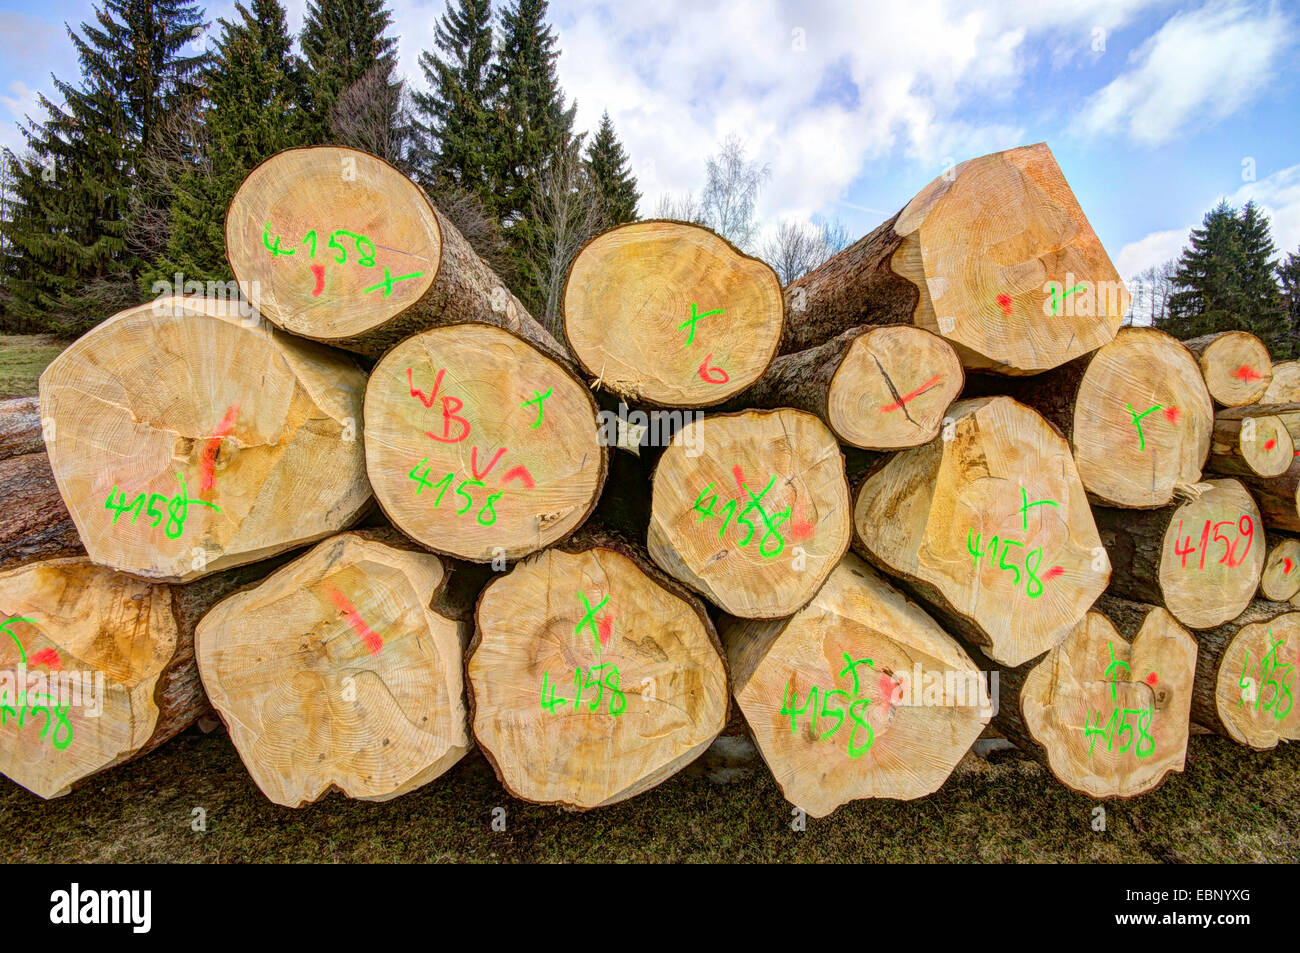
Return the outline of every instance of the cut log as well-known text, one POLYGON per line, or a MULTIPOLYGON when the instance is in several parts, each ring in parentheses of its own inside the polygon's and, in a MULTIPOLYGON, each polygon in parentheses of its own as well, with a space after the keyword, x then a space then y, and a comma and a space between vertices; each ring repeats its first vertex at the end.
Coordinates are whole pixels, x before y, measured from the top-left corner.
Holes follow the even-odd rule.
POLYGON ((721 629, 733 675, 733 693, 761 753, 787 800, 814 817, 823 817, 854 798, 879 797, 912 799, 936 792, 974 742, 994 712, 985 678, 965 653, 917 604, 907 599, 851 553, 836 567, 810 604, 788 619, 764 621, 732 619, 721 629))
POLYGON ((203 684, 253 779, 272 802, 300 808, 335 788, 352 798, 382 802, 413 790, 440 776, 468 751, 469 741, 462 675, 464 627, 430 608, 446 580, 440 558, 401 542, 392 530, 345 534, 326 540, 255 587, 233 595, 216 605, 197 626, 196 653, 203 684))
POLYGON ((940 337, 908 324, 852 329, 822 345, 776 359, 761 380, 726 406, 730 409, 792 407, 815 414, 830 427, 840 441, 863 449, 892 450, 916 446, 937 437, 945 412, 964 386, 964 372, 953 348, 940 337))
POLYGON ((1245 331, 1226 331, 1190 339, 1183 343, 1197 356, 1211 396, 1216 402, 1226 407, 1237 407, 1260 402, 1272 381, 1272 365, 1268 350, 1258 337, 1245 331))
POLYGON ((1300 593, 1300 540, 1293 537, 1270 537, 1268 550, 1260 584, 1260 594, 1264 600, 1276 602, 1284 602, 1292 599, 1300 593))
POLYGON ((1300 359, 1273 363, 1272 368, 1272 379, 1260 402, 1266 404, 1274 404, 1300 402, 1300 359))
POLYGON ((59 494, 45 449, 36 397, 0 401, 0 498, 5 504, 0 510, 0 569, 14 568, 32 561, 85 554, 73 522, 59 494))
POLYGON ((896 453, 860 486, 854 510, 855 549, 889 574, 903 579, 938 612, 952 630, 959 631, 1002 665, 1015 666, 1046 652, 1065 637, 1107 585, 1109 571, 1083 488, 1066 442, 1040 415, 1008 397, 963 400, 952 406, 942 437, 920 447, 896 453))
POLYGON ((221 300, 171 297, 119 313, 81 337, 50 364, 40 378, 40 411, 55 430, 48 443, 50 462, 59 490, 89 555, 95 563, 154 579, 183 581, 224 568, 260 560, 338 531, 360 517, 371 503, 362 447, 361 408, 365 377, 348 356, 263 326, 251 327, 221 300))
POLYGON ((203 613, 221 597, 265 573, 264 564, 233 569, 184 586, 172 586, 141 579, 94 564, 82 556, 39 561, 0 573, 0 626, 8 637, 0 640, 0 772, 44 799, 59 796, 93 775, 151 751, 193 723, 208 708, 194 661, 193 632, 203 613))
POLYGON ((613 804, 650 789, 699 756, 723 730, 728 708, 726 664, 703 603, 654 569, 625 541, 576 540, 536 555, 488 585, 479 602, 476 631, 467 662, 474 736, 505 787, 516 798, 581 810, 613 804))
POLYGON ((1055 370, 1027 379, 1012 391, 1015 397, 1040 412, 1066 435, 1085 488, 1094 500, 1113 506, 1148 508, 1168 505, 1177 487, 1199 482, 1207 456, 1214 419, 1213 406, 1196 360, 1181 342, 1160 330, 1143 327, 1121 327, 1114 340, 1094 352, 1055 370))
POLYGON ((764 373, 775 354, 782 330, 783 308, 779 279, 769 265, 746 255, 709 229, 680 222, 646 221, 622 225, 596 236, 580 250, 569 269, 563 295, 564 333, 574 356, 598 385, 625 398, 657 406, 700 407, 715 405, 747 388, 764 373))
POLYGON ((730 614, 748 618, 776 618, 790 615, 807 604, 848 549, 852 530, 844 460, 831 432, 815 417, 801 411, 786 409, 711 416, 691 423, 679 431, 661 457, 654 472, 648 550, 659 567, 730 614))
POLYGON ((1235 617, 1249 604, 1258 588, 1266 554, 1266 543, 1259 510, 1243 485, 1236 479, 1214 479, 1195 486, 1192 500, 1158 510, 1136 511, 1095 507, 1094 515, 1112 566, 1111 591, 1118 596, 1164 606, 1185 626, 1195 629, 1210 628, 1235 617))
MULTIPOLYGON (((1295 449, 1292 437, 1283 419, 1277 415, 1254 411, 1265 406, 1257 404, 1222 411, 1216 416, 1208 468, 1216 473, 1245 476, 1275 477, 1285 473, 1295 458, 1295 449)), ((1296 428, 1300 431, 1300 405, 1296 405, 1294 413, 1297 418, 1296 428)))
POLYGON ((1114 337, 1130 301, 1128 293, 1044 142, 968 160, 932 181, 895 217, 786 288, 787 322, 779 353, 805 350, 861 324, 911 323, 948 338, 966 367, 1016 375, 1042 372, 1102 346, 1114 337))
POLYGON ((1197 641, 1162 607, 1143 607, 1144 614, 1131 641, 1122 636, 1105 613, 1090 610, 1063 641, 1037 663, 1002 673, 1000 687, 1006 695, 995 719, 998 728, 1020 748, 1043 762, 1066 787, 1093 797, 1132 797, 1155 789, 1168 773, 1184 770, 1197 651, 1197 641))
POLYGON ((295 334, 375 357, 411 334, 434 327, 471 320, 508 329, 554 356, 564 356, 563 346, 540 326, 418 186, 381 158, 351 149, 320 146, 287 150, 262 162, 249 174, 232 199, 225 221, 227 260, 241 288, 264 318, 295 334))
POLYGON ((410 337, 387 353, 371 372, 365 398, 367 471, 378 501, 394 525, 430 549, 475 561, 513 560, 558 541, 578 527, 594 508, 607 472, 606 448, 599 441, 596 405, 589 392, 567 368, 505 330, 477 323, 436 328, 410 337))
POLYGON ((1300 660, 1300 614, 1289 604, 1257 600, 1229 623, 1196 633, 1198 648, 1197 674, 1191 712, 1192 719, 1203 726, 1257 750, 1273 749, 1280 740, 1300 740, 1300 710, 1294 704, 1296 662, 1300 660))

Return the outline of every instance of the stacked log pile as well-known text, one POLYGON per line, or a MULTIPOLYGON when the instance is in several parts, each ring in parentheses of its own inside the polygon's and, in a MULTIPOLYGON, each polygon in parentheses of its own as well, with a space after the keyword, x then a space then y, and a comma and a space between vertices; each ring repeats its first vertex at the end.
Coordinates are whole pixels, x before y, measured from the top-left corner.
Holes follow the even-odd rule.
POLYGON ((1138 796, 1184 765, 1193 722, 1257 749, 1298 737, 1291 696, 1300 638, 1300 579, 1300 375, 1240 331, 1185 343, 1150 328, 1120 327, 1129 296, 1045 143, 969 160, 924 187, 896 216, 783 290, 771 268, 697 224, 646 220, 605 231, 578 250, 563 290, 563 340, 546 332, 415 184, 379 158, 335 146, 292 150, 264 161, 239 188, 226 219, 227 254, 244 299, 164 298, 118 314, 75 343, 42 374, 39 399, 0 405, 0 628, 0 772, 46 798, 164 742, 212 705, 257 785, 275 803, 301 807, 329 793, 385 801, 434 781, 477 745, 512 796, 580 811, 619 802, 659 784, 705 751, 737 712, 788 800, 818 817, 857 797, 916 798, 934 792, 991 724, 1070 786, 1095 797, 1138 796), (57 673, 99 678, 98 709, 55 692, 57 673))

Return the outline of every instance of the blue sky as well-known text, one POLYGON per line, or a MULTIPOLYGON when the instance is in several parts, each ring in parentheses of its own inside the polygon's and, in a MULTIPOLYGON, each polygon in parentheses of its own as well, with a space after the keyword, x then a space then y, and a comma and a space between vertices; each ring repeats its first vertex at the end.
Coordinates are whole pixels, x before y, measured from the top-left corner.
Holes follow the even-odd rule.
MULTIPOLYGON (((1300 4, 1257 2, 1170 3, 1141 0, 1010 0, 986 4, 945 0, 831 2, 551 0, 551 18, 561 39, 560 76, 568 94, 578 100, 579 127, 592 129, 607 109, 632 157, 643 195, 641 213, 651 214, 661 195, 700 189, 706 156, 733 133, 772 171, 760 199, 759 216, 769 227, 782 220, 840 219, 857 236, 889 217, 950 162, 1043 139, 1050 145, 1098 235, 1125 277, 1177 254, 1189 230, 1220 197, 1237 204, 1254 197, 1272 215, 1276 242, 1287 252, 1300 246, 1300 4)), ((20 143, 14 120, 37 111, 35 92, 53 93, 49 74, 75 79, 77 64, 64 28, 94 17, 88 0, 47 0, 39 5, 0 0, 0 145, 20 143)), ((428 46, 444 2, 392 2, 402 70, 414 85, 424 85, 415 57, 428 46)), ((301 26, 305 0, 286 2, 292 30, 301 26)), ((232 15, 233 2, 207 3, 207 18, 232 15)))

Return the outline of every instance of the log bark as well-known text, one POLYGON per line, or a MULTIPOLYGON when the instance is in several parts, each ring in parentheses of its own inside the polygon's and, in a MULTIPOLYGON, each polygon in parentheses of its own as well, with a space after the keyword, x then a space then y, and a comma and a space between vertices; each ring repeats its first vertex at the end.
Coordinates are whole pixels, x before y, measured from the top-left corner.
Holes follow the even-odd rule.
POLYGON ((938 440, 896 453, 860 485, 854 510, 855 550, 886 572, 901 579, 940 614, 946 624, 980 646, 997 662, 1013 667, 1041 654, 1062 641, 1106 586, 1109 572, 1081 481, 1065 441, 1040 415, 1008 397, 961 400, 949 410, 952 422, 938 440))
POLYGON ((936 792, 974 742, 993 713, 985 678, 958 644, 916 604, 895 589, 851 553, 836 567, 810 604, 789 618, 759 621, 730 618, 721 628, 733 675, 732 691, 764 760, 788 801, 815 817, 826 816, 851 799, 873 797, 912 799, 936 792))
POLYGON ((1275 404, 1300 402, 1300 359, 1273 363, 1272 368, 1272 379, 1260 402, 1266 404, 1275 404))
POLYGON ((724 729, 728 708, 726 663, 704 603, 655 569, 627 539, 582 533, 580 537, 537 554, 487 585, 478 605, 476 630, 466 663, 474 736, 506 789, 516 798, 580 811, 616 803, 654 787, 700 755, 724 729))
POLYGON ((587 375, 600 386, 624 398, 656 406, 701 407, 719 404, 748 387, 762 375, 774 356, 782 332, 783 306, 779 281, 769 264, 748 256, 709 229, 680 222, 653 220, 621 225, 600 234, 582 246, 570 267, 563 292, 564 332, 568 345, 587 375))
POLYGON ((1267 349, 1256 335, 1241 331, 1227 331, 1202 336, 1185 341, 1186 346, 1197 356, 1211 396, 1219 404, 1226 407, 1238 407, 1259 402, 1267 391, 1272 379, 1272 363, 1267 349))
POLYGON ((948 338, 967 367, 1015 375, 1039 373, 1100 347, 1115 336, 1130 297, 1044 142, 968 160, 931 182, 897 215, 847 249, 786 287, 787 319, 780 354, 812 348, 860 324, 912 323, 948 338))
POLYGON ((1268 551, 1260 583, 1260 596, 1267 601, 1284 602, 1295 598, 1300 592, 1300 540, 1293 537, 1282 537, 1270 536, 1268 551))
POLYGON ((0 639, 0 685, 5 707, 0 708, 0 772, 43 798, 57 797, 102 771, 152 751, 209 711, 194 659, 194 630, 203 614, 220 598, 266 573, 267 564, 236 568, 184 586, 160 584, 98 566, 83 557, 65 557, 35 562, 0 573, 0 612, 7 639, 0 639), (18 699, 20 665, 26 666, 26 699, 18 699), (31 693, 31 674, 50 680, 31 693))
POLYGON ((1000 674, 1002 700, 994 720, 1000 731, 1043 764, 1067 787, 1094 798, 1131 797, 1154 790, 1169 773, 1184 770, 1197 651, 1197 641, 1163 608, 1142 606, 1137 624, 1121 633, 1107 611, 1090 610, 1063 641, 1040 660, 1000 674))
POLYGON ((338 531, 362 516, 371 503, 362 447, 361 407, 365 377, 348 356, 241 320, 236 310, 213 298, 166 298, 115 315, 79 339, 50 364, 40 378, 40 412, 54 429, 49 445, 50 464, 63 499, 93 562, 156 580, 187 581, 210 572, 267 558, 338 531))
POLYGON ((725 406, 730 409, 793 407, 819 416, 841 442, 863 449, 892 450, 919 445, 937 436, 946 411, 964 386, 964 372, 953 348, 941 338, 910 324, 853 328, 822 345, 777 358, 756 384, 725 406))
POLYGON ((377 500, 394 525, 429 549, 473 561, 514 560, 560 540, 582 524, 596 504, 607 473, 607 449, 599 440, 596 405, 588 389, 563 365, 507 331, 477 323, 436 328, 413 336, 388 352, 372 371, 365 394, 366 466, 377 500))
POLYGON ((1258 504, 1264 523, 1272 530, 1300 534, 1300 456, 1295 456, 1287 470, 1275 477, 1264 477, 1256 475, 1242 475, 1238 478, 1248 488, 1258 504))
MULTIPOLYGON (((1263 412, 1269 409, 1264 405, 1257 404, 1221 411, 1215 418, 1208 469, 1216 473, 1239 476, 1272 478, 1285 473, 1295 458, 1295 448, 1292 436, 1283 417, 1263 412)), ((1293 425, 1300 433, 1300 405, 1294 405, 1293 415, 1298 419, 1293 425)))
POLYGON ((1094 515, 1112 567, 1110 592, 1125 598, 1164 606, 1186 627, 1197 629, 1211 628, 1237 616, 1251 601, 1260 581, 1267 550, 1259 509, 1240 481, 1233 479, 1214 479, 1198 485, 1191 500, 1157 510, 1135 511, 1095 507, 1094 515))
POLYGON ((503 327, 554 357, 567 357, 562 345, 540 326, 419 187, 381 158, 332 145, 291 149, 268 158, 249 173, 232 200, 225 221, 227 260, 244 294, 268 321, 292 333, 376 358, 410 334, 447 324, 472 321, 503 327))
POLYGON ((1189 351, 1172 336, 1152 328, 1121 327, 1114 340, 1094 352, 1054 370, 1017 382, 1011 394, 1039 412, 1066 435, 1084 486, 1093 500, 1111 506, 1150 508, 1168 505, 1178 487, 1199 482, 1209 449, 1214 408, 1197 363, 1189 351))
POLYGON ((0 510, 0 569, 12 568, 37 560, 85 554, 75 526, 59 494, 45 449, 36 397, 23 397, 0 402, 0 498, 5 504, 0 510))
POLYGON ((816 417, 795 409, 713 415, 685 426, 665 449, 654 471, 648 550, 656 565, 730 614, 748 618, 776 618, 790 615, 809 602, 847 550, 852 530, 844 460, 832 434, 816 417))
POLYGON ((470 747, 461 673, 465 628, 431 608, 447 580, 440 559, 405 542, 393 530, 346 533, 324 541, 259 584, 222 601, 203 618, 196 635, 197 662, 204 686, 255 783, 272 802, 300 808, 335 788, 356 799, 385 801, 428 784, 457 762, 470 747))

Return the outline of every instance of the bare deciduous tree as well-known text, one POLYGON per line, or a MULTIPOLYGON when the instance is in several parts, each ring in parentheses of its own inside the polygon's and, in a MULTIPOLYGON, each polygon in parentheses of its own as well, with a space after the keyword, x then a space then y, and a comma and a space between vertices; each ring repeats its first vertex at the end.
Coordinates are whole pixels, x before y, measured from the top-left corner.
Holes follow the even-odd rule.
POLYGON ((552 156, 540 178, 537 191, 530 205, 530 215, 533 225, 529 235, 527 259, 530 275, 543 297, 542 314, 537 316, 546 329, 558 338, 562 337, 561 318, 561 295, 569 266, 582 244, 605 227, 600 198, 589 180, 576 143, 552 156))
POLYGON ((718 153, 709 157, 706 164, 707 178, 700 204, 707 224, 742 249, 750 248, 756 232, 754 213, 759 190, 770 174, 770 168, 748 159, 743 142, 736 135, 730 135, 724 141, 718 153))
POLYGON ((680 221, 700 225, 707 224, 701 207, 692 193, 688 192, 678 196, 666 194, 661 196, 654 214, 655 218, 680 221))
POLYGON ((505 275, 511 267, 509 252, 496 222, 473 193, 449 183, 432 189, 429 193, 431 201, 451 222, 468 242, 475 252, 499 275, 505 275))
POLYGON ((212 167, 208 149, 204 148, 206 132, 199 108, 190 105, 183 105, 167 112, 160 118, 158 128, 141 158, 139 171, 130 194, 129 217, 124 237, 128 252, 147 261, 154 260, 166 251, 171 235, 171 206, 182 176, 188 172, 204 178, 212 178, 212 167))
POLYGON ((1173 279, 1177 269, 1177 259, 1171 259, 1160 265, 1150 267, 1134 276, 1130 283, 1131 304, 1124 323, 1140 326, 1155 326, 1169 316, 1169 300, 1175 289, 1173 279))
POLYGON ((330 109, 328 120, 330 133, 339 144, 372 153, 403 169, 414 126, 409 94, 403 82, 390 80, 390 66, 381 61, 375 64, 358 80, 345 90, 330 109))
POLYGON ((848 234, 842 223, 836 222, 819 226, 806 223, 783 221, 763 245, 759 256, 774 268, 782 285, 786 285, 813 269, 848 245, 848 234))

